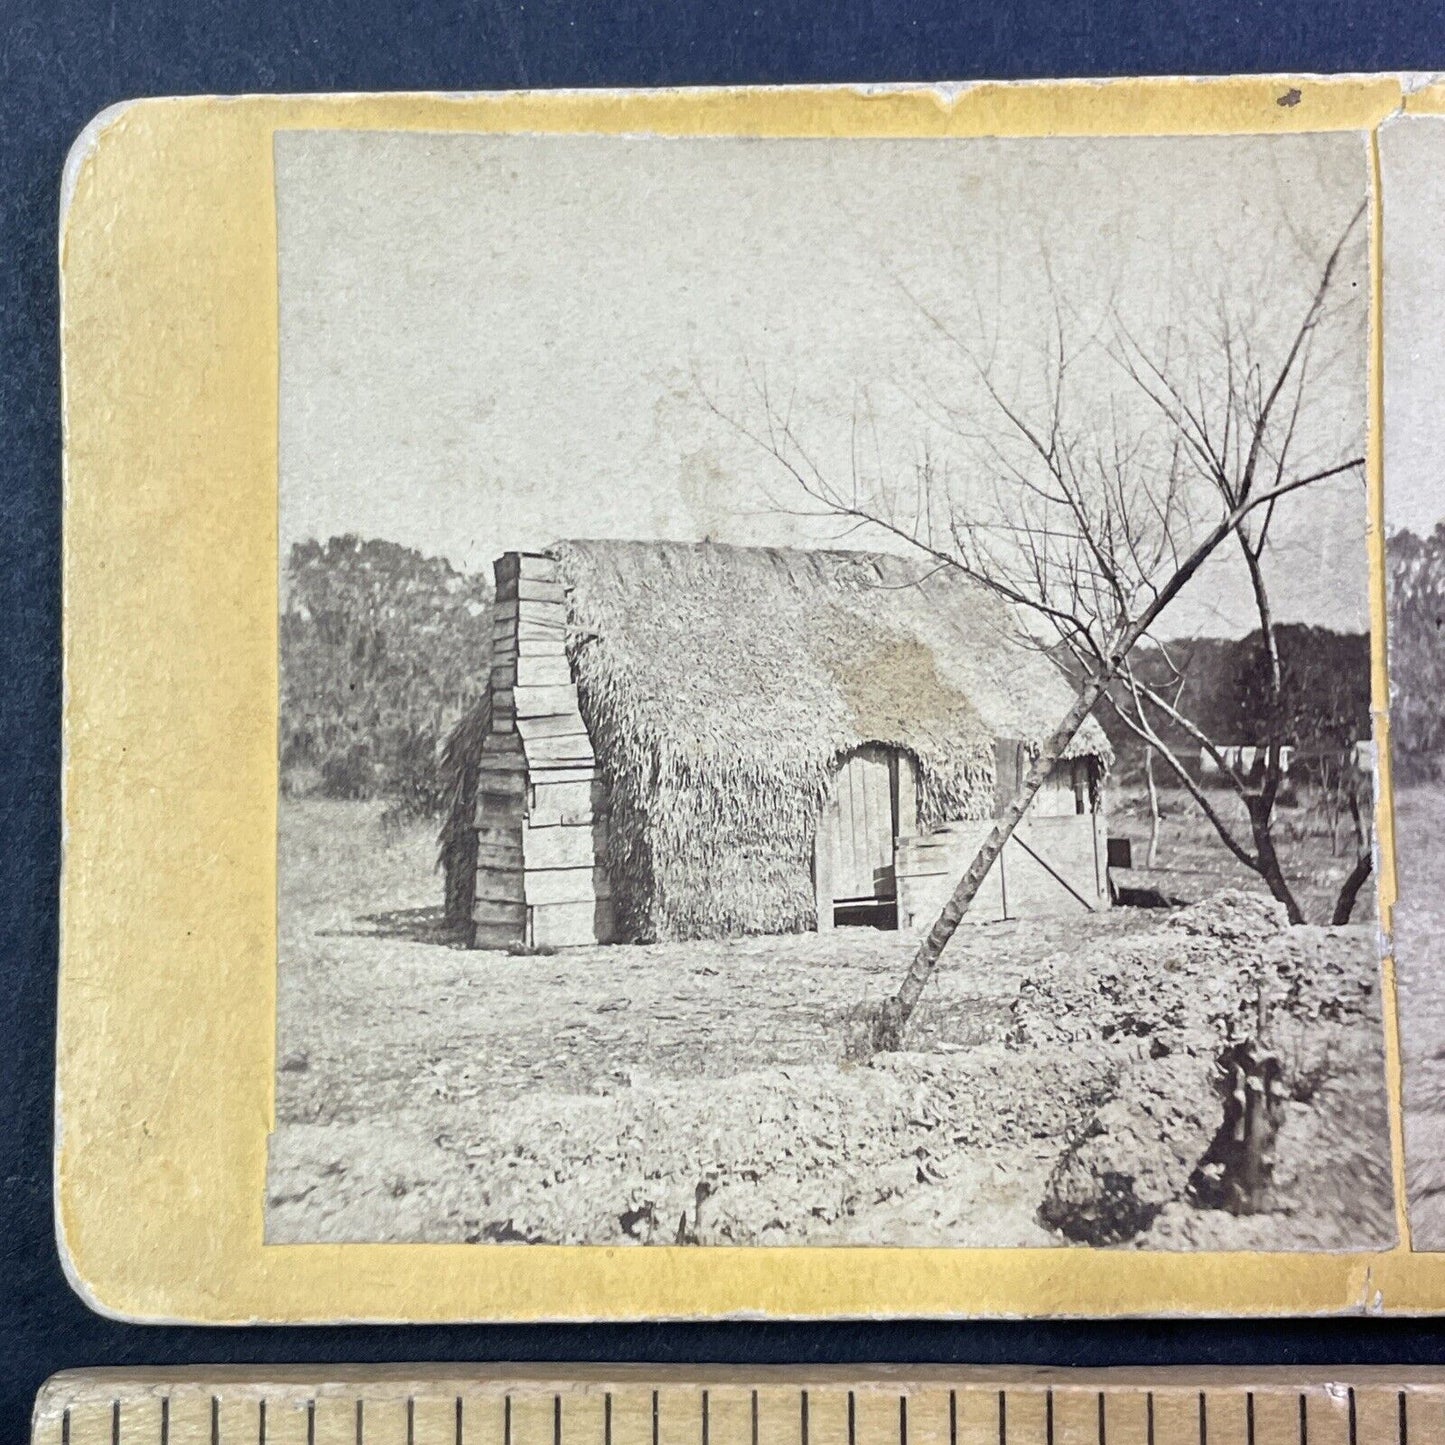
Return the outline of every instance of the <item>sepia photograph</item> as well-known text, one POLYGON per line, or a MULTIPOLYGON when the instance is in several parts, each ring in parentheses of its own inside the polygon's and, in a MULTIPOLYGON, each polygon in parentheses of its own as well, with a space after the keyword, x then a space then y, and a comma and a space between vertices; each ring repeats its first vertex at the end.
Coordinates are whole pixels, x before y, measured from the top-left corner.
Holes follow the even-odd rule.
MULTIPOLYGON (((266 1242, 1097 1248, 1369 1252, 1396 1243, 1382 989, 1367 533, 1370 161, 1364 134, 944 140, 663 138, 295 130, 275 135, 280 352, 276 1088, 265 1197, 266 1242)), ((1389 527, 1398 827, 1445 837, 1435 712, 1444 517, 1429 480, 1389 527)), ((1445 995, 1412 1018, 1409 899, 1437 893, 1404 862, 1396 936, 1405 1001, 1407 1144, 1445 1135, 1445 995), (1409 1062, 1439 1056, 1437 1087, 1409 1062)), ((1412 1185, 1433 1198, 1445 1238, 1445 1173, 1411 1154, 1412 1185)))

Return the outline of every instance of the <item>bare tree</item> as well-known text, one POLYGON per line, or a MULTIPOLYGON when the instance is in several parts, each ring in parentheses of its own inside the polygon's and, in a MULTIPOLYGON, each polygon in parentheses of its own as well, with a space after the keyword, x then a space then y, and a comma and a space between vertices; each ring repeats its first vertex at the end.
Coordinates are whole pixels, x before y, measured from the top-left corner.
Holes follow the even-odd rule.
POLYGON ((1150 819, 1150 830, 1146 856, 1146 866, 1150 869, 1157 867, 1158 863, 1162 818, 1160 801, 1154 766, 1154 749, 1146 745, 1144 763, 1144 771, 1150 819))
MULTIPOLYGON (((1124 657, 1118 670, 1122 686, 1104 694, 1111 711, 1152 753, 1157 752, 1239 862, 1260 876, 1295 925, 1304 921, 1303 912, 1281 865, 1274 835, 1274 813, 1286 772, 1289 721, 1279 637, 1263 561, 1278 512, 1273 501, 1240 518, 1230 535, 1246 572, 1262 650, 1262 695, 1256 701, 1266 731, 1248 769, 1181 709, 1179 685, 1170 692, 1146 682, 1133 654, 1124 657), (1209 760, 1245 809, 1249 834, 1245 838, 1212 802, 1165 736, 1161 721, 1186 735, 1209 760)), ((1316 331, 1347 231, 1326 265, 1310 311, 1272 382, 1268 381, 1256 339, 1232 325, 1228 310, 1220 305, 1212 349, 1221 362, 1208 393, 1198 385, 1193 391, 1126 335, 1114 351, 1131 381, 1159 411, 1181 443, 1201 486, 1216 493, 1220 507, 1233 508, 1264 473, 1266 489, 1280 486, 1289 474, 1313 376, 1316 331)), ((1369 839, 1362 837, 1358 860, 1331 914, 1347 919, 1373 860, 1369 839)))
MULTIPOLYGON (((985 481, 959 491, 953 469, 926 449, 906 477, 890 476, 855 413, 849 469, 831 476, 806 446, 791 412, 760 380, 761 423, 732 422, 769 454, 819 513, 900 538, 939 566, 958 570, 1011 604, 1027 621, 1027 636, 1068 653, 1079 679, 1077 698, 1036 752, 1028 771, 918 948, 895 995, 884 1002, 872 1023, 875 1048, 895 1049, 945 948, 1014 830, 1084 721, 1122 680, 1128 689, 1131 656, 1181 592, 1224 545, 1238 545, 1261 616, 1270 615, 1262 558, 1278 502, 1297 491, 1363 469, 1363 456, 1319 457, 1297 469, 1301 424, 1308 400, 1317 332, 1333 301, 1342 257, 1364 214, 1361 205, 1325 259, 1294 320, 1276 326, 1273 349, 1223 307, 1213 335, 1190 337, 1181 354, 1168 335, 1155 355, 1116 322, 1109 337, 1073 345, 1062 305, 1043 349, 1045 393, 1033 407, 1014 400, 997 381, 993 367, 922 301, 919 312, 961 355, 977 387, 979 404, 942 405, 946 419, 976 447, 985 481), (1087 400, 1081 408, 1073 385, 1080 357, 1091 350, 1105 354, 1120 376, 1125 399, 1087 400), (1130 396, 1148 418, 1131 425, 1130 396), (979 428, 977 405, 997 423, 979 428)), ((1263 877, 1281 876, 1267 827, 1279 782, 1254 812, 1253 853, 1263 877)), ((1277 649, 1270 656, 1271 677, 1279 672, 1277 649)), ((1280 742, 1269 745, 1277 768, 1280 742)))
MULTIPOLYGON (((1130 656, 1119 668, 1119 685, 1105 693, 1105 706, 1143 745, 1150 760, 1157 755, 1205 817, 1229 852, 1244 866, 1259 875, 1295 925, 1307 920, 1279 858, 1274 831, 1275 808, 1286 776, 1290 739, 1283 725, 1283 688, 1277 667, 1269 667, 1269 690, 1259 711, 1268 733, 1261 744, 1244 749, 1224 746, 1191 716, 1183 699, 1183 675, 1175 670, 1167 684, 1156 678, 1147 681, 1138 656, 1130 656), (1245 815, 1244 831, 1214 800, 1173 738, 1181 735, 1191 741, 1195 756, 1208 758, 1227 793, 1233 795, 1245 815)), ((1343 811, 1354 805, 1356 860, 1328 913, 1330 923, 1348 922, 1360 889, 1372 872, 1372 840, 1359 797, 1352 749, 1341 749, 1340 755, 1312 758, 1328 803, 1343 811)), ((1273 661, 1279 654, 1272 618, 1261 616, 1261 629, 1266 655, 1273 661)), ((1166 667, 1171 667, 1166 649, 1160 649, 1166 667)))

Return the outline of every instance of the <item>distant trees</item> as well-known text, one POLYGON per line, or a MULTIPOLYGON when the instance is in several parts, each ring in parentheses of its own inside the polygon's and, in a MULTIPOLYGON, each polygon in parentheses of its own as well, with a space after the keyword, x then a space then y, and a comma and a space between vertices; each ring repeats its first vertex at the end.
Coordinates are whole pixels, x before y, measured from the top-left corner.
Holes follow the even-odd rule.
POLYGON ((1334 852, 1339 850, 1341 826, 1348 818, 1355 859, 1329 914, 1331 923, 1349 922, 1358 894, 1372 868, 1371 779, 1356 766, 1356 744, 1370 738, 1368 637, 1309 626, 1272 623, 1268 607, 1262 607, 1261 628, 1239 641, 1209 640, 1150 645, 1126 659, 1101 715, 1127 754, 1129 741, 1144 749, 1146 769, 1157 757, 1204 815, 1232 855, 1264 880, 1294 923, 1304 921, 1293 880, 1287 876, 1275 844, 1275 810, 1287 784, 1307 783, 1325 816, 1334 852), (1222 808, 1217 789, 1206 784, 1204 763, 1213 782, 1237 799, 1238 810, 1222 808))
POLYGON ((490 666, 492 589, 485 579, 458 572, 449 562, 391 542, 348 535, 294 545, 283 569, 280 629, 280 757, 283 790, 342 798, 386 797, 410 813, 434 812, 441 803, 436 754, 440 739, 485 686, 490 666))
POLYGON ((1403 530, 1390 537, 1387 548, 1388 581, 1390 594, 1389 657, 1392 688, 1391 715, 1392 753, 1396 776, 1401 782, 1430 781, 1440 778, 1445 749, 1445 639, 1445 523, 1441 523, 1425 539, 1403 530))
MULTIPOLYGON (((1307 624, 1283 623, 1275 627, 1282 667, 1282 729, 1290 746, 1311 755, 1331 745, 1345 746, 1370 737, 1369 639, 1366 633, 1344 633, 1307 624)), ((1205 637, 1171 640, 1165 649, 1146 643, 1136 652, 1135 665, 1142 679, 1157 690, 1176 682, 1180 707, 1202 730, 1230 745, 1262 746, 1268 734, 1267 689, 1260 685, 1262 654, 1260 634, 1255 632, 1238 639, 1205 637)), ((1108 710, 1099 714, 1110 740, 1126 766, 1141 755, 1141 744, 1108 710)), ((1163 723, 1160 731, 1181 751, 1189 751, 1191 741, 1183 729, 1163 723)))

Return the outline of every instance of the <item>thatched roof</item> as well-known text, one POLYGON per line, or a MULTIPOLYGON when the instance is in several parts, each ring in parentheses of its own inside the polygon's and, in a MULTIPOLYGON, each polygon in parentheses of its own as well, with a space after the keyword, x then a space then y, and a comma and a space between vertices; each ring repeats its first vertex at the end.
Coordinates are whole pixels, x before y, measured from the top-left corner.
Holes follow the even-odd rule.
MULTIPOLYGON (((907 747, 942 778, 958 779, 968 756, 989 757, 996 737, 1038 742, 1053 729, 1073 701, 1071 685, 1056 665, 1038 651, 1022 648, 1005 603, 961 574, 883 554, 651 542, 570 541, 557 544, 579 669, 593 692, 611 698, 615 722, 649 736, 659 748, 702 765, 738 772, 825 763, 868 741, 907 747)), ((1088 724, 1075 741, 1073 755, 1109 753, 1100 728, 1088 724)))
POLYGON ((492 728, 492 704, 489 690, 466 712, 445 739, 438 762, 438 774, 442 789, 444 818, 440 834, 438 864, 444 870, 446 882, 445 919, 452 928, 469 926, 475 894, 475 875, 478 853, 478 838, 474 826, 483 742, 492 728))
MULTIPOLYGON (((920 824, 989 815, 994 799, 994 739, 1042 740, 1073 701, 1068 681, 1042 653, 1020 646, 1008 612, 995 596, 960 575, 882 554, 652 542, 567 541, 553 547, 569 597, 569 642, 583 710, 612 797, 612 882, 625 928, 640 938, 799 928, 811 921, 810 863, 813 831, 833 767, 841 756, 870 741, 908 749, 920 764, 920 824)), ((1091 719, 1070 752, 1108 758, 1108 744, 1091 719)))

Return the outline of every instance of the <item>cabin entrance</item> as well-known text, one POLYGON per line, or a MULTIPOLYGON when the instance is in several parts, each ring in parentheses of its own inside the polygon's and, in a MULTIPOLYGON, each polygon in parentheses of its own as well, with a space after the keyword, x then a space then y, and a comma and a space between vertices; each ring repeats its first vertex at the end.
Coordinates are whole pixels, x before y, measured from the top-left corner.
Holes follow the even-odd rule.
POLYGON ((819 820, 814 852, 814 878, 819 930, 842 925, 894 929, 898 926, 896 861, 898 838, 912 834, 916 825, 916 772, 911 756, 883 746, 866 746, 847 756, 839 766, 819 820))

